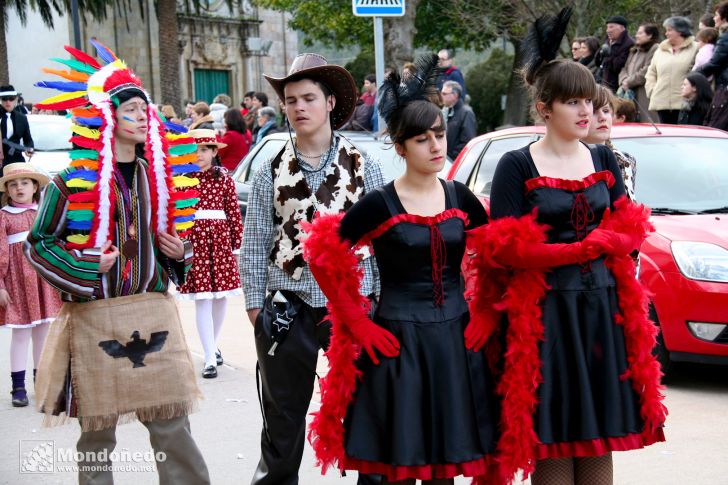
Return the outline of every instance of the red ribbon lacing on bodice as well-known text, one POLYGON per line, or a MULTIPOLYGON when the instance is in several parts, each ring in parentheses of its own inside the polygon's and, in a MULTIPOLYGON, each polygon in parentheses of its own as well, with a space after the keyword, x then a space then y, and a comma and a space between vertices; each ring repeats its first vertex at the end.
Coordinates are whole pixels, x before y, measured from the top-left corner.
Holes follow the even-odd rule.
MULTIPOLYGON (((575 232, 575 237, 576 241, 580 241, 587 237, 589 224, 594 221, 595 216, 593 211, 589 204, 588 200, 583 192, 578 192, 575 197, 572 208, 570 220, 575 232)), ((591 263, 590 261, 582 265, 582 272, 586 272, 591 270, 591 263)))
POLYGON ((444 267, 446 263, 446 248, 444 240, 440 231, 436 224, 430 225, 430 244, 432 265, 433 299, 435 306, 442 306, 444 302, 443 273, 444 267))

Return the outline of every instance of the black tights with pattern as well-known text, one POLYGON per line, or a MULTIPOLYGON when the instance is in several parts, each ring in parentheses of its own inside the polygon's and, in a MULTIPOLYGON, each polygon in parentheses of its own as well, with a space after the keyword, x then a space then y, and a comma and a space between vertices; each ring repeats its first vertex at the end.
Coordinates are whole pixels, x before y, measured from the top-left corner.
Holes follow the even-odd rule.
POLYGON ((542 460, 536 463, 536 468, 531 477, 531 485, 613 485, 613 466, 611 453, 597 457, 558 458, 542 460))

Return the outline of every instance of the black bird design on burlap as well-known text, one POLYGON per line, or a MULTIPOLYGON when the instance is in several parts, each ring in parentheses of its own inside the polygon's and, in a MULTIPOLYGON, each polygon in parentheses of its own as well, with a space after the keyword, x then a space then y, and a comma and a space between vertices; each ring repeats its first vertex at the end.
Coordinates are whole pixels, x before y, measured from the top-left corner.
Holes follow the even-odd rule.
POLYGON ((117 340, 109 340, 99 342, 99 346, 110 356, 116 358, 127 358, 134 364, 132 368, 142 367, 146 366, 143 362, 147 354, 161 350, 167 338, 169 331, 151 332, 149 343, 145 339, 141 339, 139 331, 134 330, 131 336, 132 340, 123 345, 117 340))

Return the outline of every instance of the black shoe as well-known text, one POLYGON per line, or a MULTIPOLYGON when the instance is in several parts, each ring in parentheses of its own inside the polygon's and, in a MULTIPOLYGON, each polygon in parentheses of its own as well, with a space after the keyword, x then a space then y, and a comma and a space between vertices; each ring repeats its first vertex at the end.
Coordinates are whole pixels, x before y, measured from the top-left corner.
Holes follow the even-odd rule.
POLYGON ((217 372, 216 366, 213 365, 209 365, 204 368, 202 373, 202 377, 205 378, 216 378, 218 373, 217 372))
POLYGON ((220 366, 224 363, 222 355, 220 350, 218 349, 215 354, 217 367, 218 366, 220 366))
POLYGON ((15 388, 11 391, 12 399, 12 403, 13 407, 26 407, 29 403, 26 392, 26 388, 15 388))

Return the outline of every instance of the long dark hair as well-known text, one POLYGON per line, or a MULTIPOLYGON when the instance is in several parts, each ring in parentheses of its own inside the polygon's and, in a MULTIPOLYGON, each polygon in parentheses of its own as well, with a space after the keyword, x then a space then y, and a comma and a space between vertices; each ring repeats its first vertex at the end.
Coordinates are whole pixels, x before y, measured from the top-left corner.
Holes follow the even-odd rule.
POLYGON ((247 127, 243 118, 242 114, 238 108, 232 108, 227 110, 224 114, 224 122, 228 130, 234 131, 243 134, 247 131, 247 127))
POLYGON ((599 38, 592 36, 582 38, 581 43, 586 44, 587 48, 589 49, 590 53, 589 55, 584 57, 590 59, 594 57, 598 52, 600 48, 599 38))
POLYGON ((642 24, 641 26, 646 34, 650 36, 651 38, 650 42, 646 44, 642 47, 644 50, 648 50, 656 43, 660 42, 660 32, 659 28, 656 24, 650 23, 642 24))
POLYGON ((714 94, 710 84, 706 77, 700 73, 696 72, 692 72, 686 76, 686 78, 690 84, 696 88, 696 96, 691 102, 692 110, 698 110, 703 113, 706 113, 710 107, 714 94))

